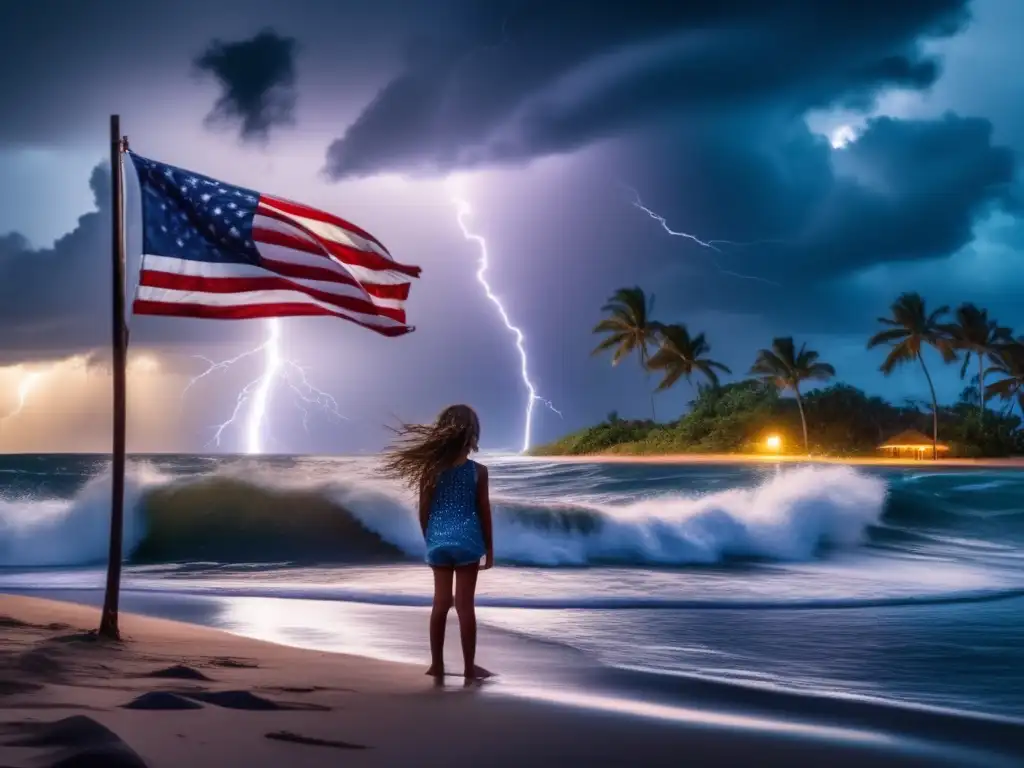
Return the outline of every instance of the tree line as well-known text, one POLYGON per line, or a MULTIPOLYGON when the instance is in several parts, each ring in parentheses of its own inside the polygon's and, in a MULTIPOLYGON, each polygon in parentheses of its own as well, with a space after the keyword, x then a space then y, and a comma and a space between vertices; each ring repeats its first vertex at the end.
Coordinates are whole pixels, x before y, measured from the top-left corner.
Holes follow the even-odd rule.
MULTIPOLYGON (((984 420, 987 400, 995 396, 1005 403, 1007 414, 1016 405, 1024 416, 1024 338, 989 317, 988 311, 966 302, 953 310, 945 305, 929 311, 923 298, 915 292, 902 293, 890 306, 890 316, 877 318, 882 328, 867 341, 867 349, 884 348, 889 350, 879 368, 886 377, 903 364, 919 364, 931 395, 933 459, 937 457, 939 409, 933 381, 922 352, 927 346, 936 350, 944 364, 960 363, 960 379, 966 379, 972 360, 977 366, 976 383, 980 421, 984 420)), ((658 372, 663 379, 651 391, 651 411, 654 419, 654 393, 670 389, 682 378, 692 383, 695 375, 716 389, 719 385, 719 373, 732 374, 729 367, 709 357, 712 349, 704 333, 692 335, 683 323, 665 324, 653 319, 653 296, 649 296, 639 287, 617 289, 601 310, 606 315, 592 330, 604 336, 591 354, 611 353, 613 367, 628 357, 635 356, 648 376, 658 372)), ((803 343, 798 348, 792 337, 778 337, 766 348, 758 351, 748 375, 794 394, 801 420, 805 450, 809 452, 810 444, 801 388, 808 382, 829 380, 837 374, 833 366, 820 360, 820 354, 803 343)))

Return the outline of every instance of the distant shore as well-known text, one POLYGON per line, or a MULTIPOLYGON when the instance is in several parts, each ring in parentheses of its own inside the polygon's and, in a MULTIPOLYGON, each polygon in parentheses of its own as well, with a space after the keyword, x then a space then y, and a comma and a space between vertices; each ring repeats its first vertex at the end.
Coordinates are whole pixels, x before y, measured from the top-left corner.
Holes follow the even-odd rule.
POLYGON ((631 455, 607 453, 574 455, 532 455, 534 459, 553 462, 580 463, 672 464, 681 465, 695 464, 769 464, 788 463, 805 464, 810 463, 878 466, 940 468, 945 467, 1015 468, 1024 470, 1024 456, 1000 458, 949 458, 936 460, 894 459, 878 457, 848 457, 758 454, 703 454, 631 455))

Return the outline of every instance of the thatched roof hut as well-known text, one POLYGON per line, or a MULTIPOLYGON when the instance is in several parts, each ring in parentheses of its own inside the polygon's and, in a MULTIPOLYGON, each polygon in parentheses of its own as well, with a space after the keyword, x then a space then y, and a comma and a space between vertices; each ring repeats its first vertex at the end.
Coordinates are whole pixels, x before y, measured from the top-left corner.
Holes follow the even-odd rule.
MULTIPOLYGON (((894 458, 914 458, 921 459, 930 457, 933 446, 932 438, 926 436, 916 429, 908 429, 892 437, 879 447, 887 456, 894 458)), ((939 455, 950 450, 949 446, 940 442, 936 446, 939 455)))

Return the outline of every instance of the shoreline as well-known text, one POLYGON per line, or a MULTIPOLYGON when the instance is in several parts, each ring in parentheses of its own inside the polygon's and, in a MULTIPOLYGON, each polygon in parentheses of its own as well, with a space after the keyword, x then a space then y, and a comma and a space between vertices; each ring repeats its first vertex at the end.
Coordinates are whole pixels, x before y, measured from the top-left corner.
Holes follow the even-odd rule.
POLYGON ((694 765, 753 764, 768 750, 781 764, 1002 766, 1005 756, 991 752, 999 744, 987 730, 968 739, 974 745, 935 742, 909 719, 905 728, 875 723, 837 711, 830 716, 795 699, 790 707, 768 702, 756 693, 718 702, 694 689, 685 706, 626 700, 553 681, 545 688, 506 685, 500 680, 466 686, 461 678, 448 677, 440 689, 414 665, 334 652, 312 651, 239 636, 217 629, 122 612, 123 643, 98 642, 89 632, 99 621, 96 607, 31 597, 0 595, 0 625, 5 630, 1 650, 0 763, 56 765, 72 756, 76 765, 129 766, 276 766, 300 760, 303 766, 336 765, 340 758, 365 766, 422 763, 422 745, 430 744, 440 764, 456 766, 485 762, 499 766, 579 764, 677 766, 679 751, 702 756, 694 765), (469 737, 437 740, 438 732, 450 733, 454 721, 469 737), (29 734, 35 747, 13 746, 11 735, 29 734), (53 762, 40 761, 39 749, 47 750, 53 762), (75 745, 61 742, 73 729, 75 745))
POLYGON ((0 624, 4 631, 0 654, 0 763, 57 765, 71 757, 75 765, 132 766, 277 766, 300 760, 303 766, 336 765, 340 759, 367 766, 421 763, 425 746, 442 765, 559 765, 574 761, 589 765, 678 765, 680 752, 702 756, 696 765, 753 764, 768 750, 781 764, 880 765, 1001 765, 999 756, 960 750, 860 727, 824 722, 817 712, 755 713, 753 709, 671 707, 652 702, 627 705, 622 700, 560 688, 521 690, 495 683, 465 685, 461 678, 447 678, 439 689, 419 666, 343 654, 304 650, 246 638, 211 628, 122 613, 123 643, 101 642, 88 632, 98 624, 97 608, 30 597, 1 595, 0 624), (455 722, 465 735, 451 733, 455 722))
POLYGON ((924 467, 931 468, 953 467, 960 468, 966 467, 1024 469, 1024 456, 1001 458, 951 458, 935 460, 891 459, 876 457, 848 457, 754 454, 667 454, 629 455, 608 453, 572 455, 531 455, 526 459, 562 463, 601 463, 697 465, 708 464, 839 464, 859 466, 924 467))
MULTIPOLYGON (((674 454, 626 454, 608 453, 551 455, 495 452, 493 456, 530 461, 573 463, 693 464, 838 464, 872 466, 915 467, 947 467, 1024 468, 1024 456, 990 458, 896 459, 867 456, 852 457, 757 453, 713 454, 692 453, 674 454)), ((210 456, 218 458, 254 458, 247 454, 225 453, 221 454, 152 452, 140 453, 128 452, 127 459, 166 458, 197 456, 210 456)), ((0 453, 0 458, 44 457, 110 457, 108 453, 77 452, 73 453, 38 452, 34 453, 0 453)), ((261 454, 259 458, 310 458, 361 459, 372 458, 377 454, 261 454)))

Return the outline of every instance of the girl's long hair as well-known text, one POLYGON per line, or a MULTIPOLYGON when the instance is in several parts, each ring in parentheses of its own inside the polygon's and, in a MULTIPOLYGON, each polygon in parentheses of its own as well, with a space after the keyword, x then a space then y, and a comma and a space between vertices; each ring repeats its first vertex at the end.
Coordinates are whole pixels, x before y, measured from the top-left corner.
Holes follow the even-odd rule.
POLYGON ((396 436, 384 454, 382 474, 386 477, 403 481, 415 489, 432 488, 440 472, 452 467, 468 451, 478 450, 480 426, 477 414, 468 405, 453 405, 444 409, 432 425, 404 424, 392 429, 396 436))

